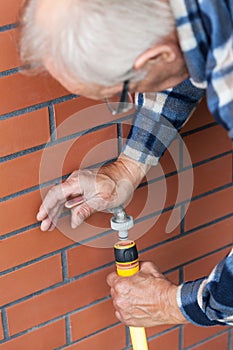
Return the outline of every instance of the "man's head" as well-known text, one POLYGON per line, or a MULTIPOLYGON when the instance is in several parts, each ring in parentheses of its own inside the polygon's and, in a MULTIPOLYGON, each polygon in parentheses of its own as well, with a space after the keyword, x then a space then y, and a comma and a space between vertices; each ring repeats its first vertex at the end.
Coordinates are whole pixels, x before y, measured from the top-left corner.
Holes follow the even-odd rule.
POLYGON ((33 65, 45 68, 71 92, 95 98, 104 98, 121 90, 123 81, 130 79, 130 89, 134 91, 158 91, 176 84, 184 79, 187 75, 182 55, 180 51, 175 30, 174 20, 169 6, 166 0, 107 0, 56 0, 29 0, 26 5, 22 21, 21 54, 24 61, 33 65))

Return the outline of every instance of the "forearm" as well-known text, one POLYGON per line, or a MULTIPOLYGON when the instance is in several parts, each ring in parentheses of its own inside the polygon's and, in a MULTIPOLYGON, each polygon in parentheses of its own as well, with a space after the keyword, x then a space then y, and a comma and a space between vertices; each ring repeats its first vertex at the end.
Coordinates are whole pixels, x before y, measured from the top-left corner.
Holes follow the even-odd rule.
POLYGON ((139 108, 138 108, 134 119, 133 124, 123 149, 124 154, 140 162, 152 165, 156 165, 164 152, 169 146, 176 136, 178 132, 186 122, 193 111, 205 94, 205 90, 196 88, 188 79, 177 86, 170 90, 158 93, 139 94, 138 102, 139 108))
POLYGON ((206 278, 202 278, 195 281, 186 282, 181 286, 179 288, 177 294, 177 301, 184 316, 196 325, 205 326, 218 325, 216 324, 227 325, 233 325, 233 298, 232 294, 233 286, 233 250, 231 253, 216 266, 211 274, 206 278))

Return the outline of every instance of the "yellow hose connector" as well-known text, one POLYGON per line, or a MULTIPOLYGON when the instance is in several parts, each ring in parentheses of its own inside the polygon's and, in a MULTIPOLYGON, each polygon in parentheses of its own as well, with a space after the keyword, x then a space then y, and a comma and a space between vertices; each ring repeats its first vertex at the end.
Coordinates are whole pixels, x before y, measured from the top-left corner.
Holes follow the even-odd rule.
MULTIPOLYGON (((139 271, 139 265, 138 254, 135 242, 127 240, 129 241, 121 241, 117 242, 114 246, 115 260, 116 264, 117 274, 122 277, 129 277, 133 275, 139 271)), ((145 328, 141 327, 129 327, 130 331, 131 338, 133 350, 148 350, 147 340, 146 335, 145 328)))

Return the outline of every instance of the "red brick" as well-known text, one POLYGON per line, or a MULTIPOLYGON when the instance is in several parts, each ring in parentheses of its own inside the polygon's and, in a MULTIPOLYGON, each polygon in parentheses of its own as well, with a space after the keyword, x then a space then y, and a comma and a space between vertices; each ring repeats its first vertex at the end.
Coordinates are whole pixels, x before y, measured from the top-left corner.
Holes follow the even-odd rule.
MULTIPOLYGON (((191 157, 193 164, 215 156, 228 151, 232 150, 232 143, 230 139, 227 134, 227 131, 220 126, 216 126, 200 131, 197 133, 184 137, 184 141, 187 147, 191 157)), ((183 165, 187 166, 187 162, 183 165)))
POLYGON ((178 270, 168 273, 165 274, 166 278, 168 279, 175 284, 177 284, 178 286, 179 282, 179 270, 178 270))
POLYGON ((4 339, 4 333, 2 321, 2 314, 0 311, 0 340, 4 339))
POLYGON ((133 213, 134 219, 150 214, 154 212, 162 210, 162 209, 171 205, 175 202, 177 195, 177 176, 173 176, 168 178, 164 178, 159 181, 157 181, 146 186, 140 188, 135 191, 133 197, 131 201, 127 207, 127 213, 133 213))
POLYGON ((221 222, 211 225, 192 234, 187 235, 180 238, 174 241, 166 243, 142 254, 141 255, 141 260, 149 260, 154 261, 163 271, 165 271, 188 262, 194 259, 200 258, 203 255, 220 248, 232 243, 232 232, 233 218, 229 218, 221 222), (219 232, 224 232, 224 235, 220 235, 219 232))
POLYGON ((14 198, 10 200, 0 203, 0 236, 5 234, 19 229, 35 223, 36 222, 36 214, 41 203, 41 197, 39 191, 28 193, 19 197, 14 198))
POLYGON ((77 98, 72 100, 57 104, 54 106, 57 129, 57 133, 59 138, 98 126, 116 120, 122 117, 122 115, 116 116, 113 117, 103 101, 96 101, 88 99, 81 96, 77 98))
MULTIPOLYGON (((203 164, 187 170, 179 172, 178 177, 179 189, 181 190, 179 196, 181 197, 176 201, 178 202, 190 200, 193 197, 200 195, 218 188, 227 184, 231 183, 232 171, 232 164, 231 155, 228 155, 208 162, 208 163, 203 164)), ((169 187, 167 192, 169 197, 171 189, 171 187, 169 187)), ((174 188, 176 191, 178 189, 174 188)))
POLYGON ((39 76, 27 76, 20 73, 15 74, 7 76, 0 78, 0 91, 1 97, 0 114, 4 114, 36 104, 40 103, 63 96, 68 95, 68 92, 57 82, 55 80, 44 74, 39 76))
POLYGON ((177 329, 175 329, 171 331, 154 339, 149 341, 149 349, 152 350, 178 350, 179 348, 179 330, 177 329))
POLYGON ((215 265, 221 261, 229 252, 231 248, 226 248, 216 253, 212 254, 211 255, 200 259, 184 267, 184 278, 187 280, 194 280, 204 276, 205 275, 209 275, 215 265))
POLYGON ((125 328, 123 325, 119 325, 114 327, 97 334, 87 338, 73 345, 65 347, 64 350, 82 350, 93 349, 97 350, 108 349, 106 346, 110 349, 113 350, 117 350, 125 348, 126 345, 125 340, 126 336, 125 335, 125 328))
POLYGON ((59 232, 57 229, 52 232, 47 233, 41 232, 39 228, 37 228, 22 233, 4 240, 0 242, 1 252, 0 267, 0 271, 3 271, 30 261, 39 257, 50 253, 63 248, 72 244, 73 242, 59 232))
MULTIPOLYGON (((194 201, 190 203, 190 205, 186 214, 185 223, 185 230, 189 230, 200 225, 202 225, 209 222, 226 215, 232 213, 232 206, 233 190, 233 186, 224 190, 211 194, 200 199, 194 201)), ((222 232, 222 230, 219 231, 222 232)))
POLYGON ((142 180, 142 184, 143 182, 152 180, 162 178, 167 174, 178 171, 179 165, 179 143, 175 140, 170 147, 169 147, 161 158, 159 162, 156 166, 152 166, 146 175, 146 177, 142 180))
POLYGON ((125 122, 125 124, 123 121, 122 126, 122 130, 123 134, 122 132, 123 139, 126 139, 124 140, 125 142, 130 131, 133 121, 133 120, 131 117, 130 119, 125 122))
MULTIPOLYGON (((164 213, 157 217, 156 216, 144 221, 137 223, 133 229, 129 233, 129 237, 135 239, 139 236, 137 243, 138 250, 144 249, 153 245, 159 243, 176 236, 180 233, 180 229, 178 225, 172 232, 168 233, 166 231, 167 225, 169 221, 172 211, 164 213)), ((180 215, 179 207, 176 211, 180 215)))
MULTIPOLYGON (((175 163, 178 158, 176 156, 172 157, 168 149, 161 158, 159 162, 156 166, 152 166, 146 175, 146 177, 142 180, 142 184, 143 182, 164 177, 164 173, 166 176, 166 174, 177 171, 177 168, 175 163)), ((176 152, 176 150, 173 151, 176 152)), ((175 149, 175 144, 174 147, 175 149)), ((178 148, 177 151, 178 153, 178 148)))
POLYGON ((50 136, 49 127, 48 110, 44 108, 12 118, 7 119, 1 121, 0 134, 0 157, 1 157, 33 147, 43 144, 48 142, 50 136))
POLYGON ((0 164, 1 182, 0 195, 5 196, 39 184, 39 183, 47 181, 61 176, 79 168, 89 166, 94 163, 101 162, 116 157, 117 151, 116 126, 111 126, 105 129, 96 131, 95 133, 89 135, 85 135, 77 139, 72 140, 47 148, 43 151, 38 151, 0 164))
POLYGON ((114 261, 114 255, 113 248, 96 248, 83 245, 78 246, 67 251, 68 264, 69 272, 69 278, 74 277, 105 264, 110 263, 108 262, 114 261))
POLYGON ((107 274, 111 272, 113 268, 105 269, 55 289, 12 306, 7 309, 8 320, 9 324, 9 330, 11 335, 15 334, 35 326, 71 311, 89 304, 108 295, 109 293, 109 287, 107 286, 106 279, 107 274))
POLYGON ((116 242, 117 238, 117 234, 112 235, 111 233, 104 235, 100 239, 98 235, 103 233, 103 224, 106 225, 106 230, 110 231, 110 219, 111 215, 104 213, 95 213, 83 223, 79 226, 75 230, 71 228, 70 223, 70 218, 71 217, 67 216, 62 219, 60 219, 57 225, 58 230, 64 234, 75 242, 80 242, 85 245, 96 248, 108 248, 113 246, 112 242, 116 242), (82 242, 87 240, 88 238, 88 242, 82 242))
MULTIPOLYGON (((71 116, 83 110, 84 109, 88 108, 97 104, 102 104, 103 102, 102 101, 94 100, 89 99, 82 96, 81 96, 74 99, 60 103, 59 103, 54 106, 56 122, 57 127, 63 123, 67 119, 71 116)), ((84 120, 80 117, 79 123, 83 123, 84 126, 74 130, 74 132, 76 132, 87 129, 93 126, 92 124, 88 124, 89 122, 84 120)))
POLYGON ((194 130, 198 128, 209 124, 215 122, 214 118, 213 117, 209 111, 207 106, 206 99, 203 99, 202 101, 190 118, 186 125, 183 127, 181 133, 186 132, 192 130, 194 130))
POLYGON ((224 185, 231 183, 232 179, 232 156, 228 155, 201 165, 194 168, 194 185, 193 196, 196 196, 224 185))
POLYGON ((11 30, 5 31, 4 32, 0 32, 0 44, 1 50, 0 67, 0 71, 4 71, 19 66, 20 64, 19 58, 17 52, 17 46, 18 32, 15 28, 11 30))
POLYGON ((38 151, 33 153, 10 160, 6 162, 0 164, 1 183, 0 194, 3 198, 4 197, 16 192, 21 191, 39 184, 39 169, 42 151, 38 151))
POLYGON ((65 321, 63 319, 32 331, 8 341, 8 342, 0 344, 0 349, 3 350, 32 350, 30 349, 37 350, 49 350, 57 348, 66 344, 65 325, 65 321))
POLYGON ((85 168, 88 166, 111 159, 117 157, 118 153, 117 138, 117 129, 116 125, 113 125, 94 132, 90 134, 84 135, 76 140, 69 149, 69 151, 64 162, 63 171, 67 173, 80 168, 85 168))
POLYGON ((6 2, 7 1, 3 1, 1 2, 0 13, 0 26, 2 26, 16 22, 18 19, 18 15, 20 7, 22 3, 22 0, 9 0, 6 2))
POLYGON ((74 314, 70 316, 71 327, 72 337, 72 341, 80 339, 107 327, 119 321, 117 319, 115 316, 115 311, 113 307, 112 300, 108 300, 103 302, 102 302, 74 314))
POLYGON ((4 305, 40 290, 41 290, 62 281, 62 275, 61 258, 60 254, 55 256, 54 256, 32 264, 7 274, 0 277, 0 288, 1 292, 0 297, 0 306, 4 305))
POLYGON ((155 168, 155 169, 160 166, 162 170, 163 174, 168 174, 175 171, 178 171, 179 169, 180 156, 179 151, 180 147, 179 145, 179 141, 175 140, 174 140, 171 145, 170 145, 162 156, 160 160, 158 165, 156 167, 152 167, 155 168))
MULTIPOLYGON (((199 342, 200 342, 208 338, 212 337, 221 332, 222 332, 223 328, 222 326, 208 327, 200 327, 190 324, 186 325, 184 325, 184 329, 183 346, 185 348, 189 346, 192 346, 199 342)), ((220 347, 219 349, 225 349, 227 350, 227 348, 220 347)), ((199 347, 195 347, 195 349, 199 349, 199 347)))
POLYGON ((228 335, 229 334, 225 333, 221 335, 203 343, 199 345, 192 347, 193 350, 227 350, 228 348, 228 335))

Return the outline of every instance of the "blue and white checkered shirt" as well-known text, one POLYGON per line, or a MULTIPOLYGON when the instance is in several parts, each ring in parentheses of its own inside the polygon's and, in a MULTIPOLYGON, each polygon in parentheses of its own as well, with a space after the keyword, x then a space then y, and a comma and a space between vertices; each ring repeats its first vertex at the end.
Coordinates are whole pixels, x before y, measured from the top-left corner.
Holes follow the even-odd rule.
MULTIPOLYGON (((215 120, 228 130, 229 137, 233 139, 233 0, 170 0, 170 5, 174 14, 181 48, 183 52, 190 78, 173 88, 159 93, 153 92, 136 95, 139 108, 123 151, 128 156, 138 161, 152 165, 156 165, 163 153, 175 137, 176 133, 180 130, 202 98, 206 95, 208 106, 215 120)), ((197 281, 184 283, 179 289, 178 302, 182 311, 187 319, 198 325, 233 324, 233 252, 219 264, 208 278, 204 278, 197 281)))
POLYGON ((202 278, 191 282, 186 282, 179 287, 177 297, 178 304, 185 317, 194 324, 205 326, 209 326, 218 324, 221 325, 229 325, 233 326, 233 248, 229 255, 218 264, 207 278, 202 278))

